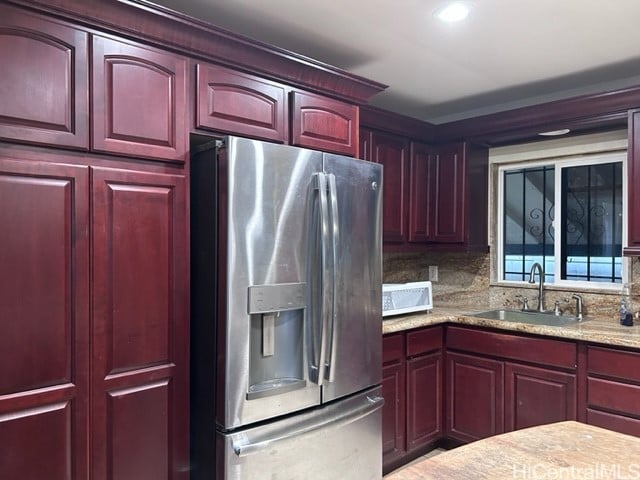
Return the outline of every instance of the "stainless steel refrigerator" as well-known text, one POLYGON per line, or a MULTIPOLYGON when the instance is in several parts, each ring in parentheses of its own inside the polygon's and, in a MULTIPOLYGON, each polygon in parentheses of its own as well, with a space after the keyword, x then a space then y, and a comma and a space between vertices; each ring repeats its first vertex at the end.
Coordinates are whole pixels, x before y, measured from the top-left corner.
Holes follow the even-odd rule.
POLYGON ((192 307, 191 344, 192 353, 191 400, 192 458, 193 479, 378 480, 382 477, 381 438, 381 252, 382 166, 361 160, 299 148, 228 136, 223 141, 196 149, 191 159, 192 307))

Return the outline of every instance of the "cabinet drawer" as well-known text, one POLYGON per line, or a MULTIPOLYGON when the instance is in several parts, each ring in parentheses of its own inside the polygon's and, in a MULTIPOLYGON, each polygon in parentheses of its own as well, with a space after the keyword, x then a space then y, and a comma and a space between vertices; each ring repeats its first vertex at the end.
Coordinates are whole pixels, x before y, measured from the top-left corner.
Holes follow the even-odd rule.
POLYGON ((627 381, 640 382, 640 354, 632 352, 596 347, 589 347, 588 354, 588 363, 587 368, 589 373, 617 378, 627 381))
POLYGON ((395 334, 387 335, 383 337, 383 363, 396 362, 402 361, 404 357, 404 335, 401 333, 395 334))
POLYGON ((622 433, 640 437, 640 420, 615 414, 600 411, 588 408, 587 411, 587 422, 588 424, 597 426, 622 433))
POLYGON ((452 349, 517 360, 545 365, 574 369, 577 367, 577 347, 575 343, 563 341, 513 335, 456 327, 448 327, 446 344, 448 349, 452 349))
POLYGON ((442 348, 442 327, 436 327, 434 328, 429 328, 412 331, 407 333, 407 356, 410 357, 442 348))
POLYGON ((627 384, 596 378, 588 378, 587 384, 588 392, 588 405, 633 415, 640 416, 640 386, 627 384))

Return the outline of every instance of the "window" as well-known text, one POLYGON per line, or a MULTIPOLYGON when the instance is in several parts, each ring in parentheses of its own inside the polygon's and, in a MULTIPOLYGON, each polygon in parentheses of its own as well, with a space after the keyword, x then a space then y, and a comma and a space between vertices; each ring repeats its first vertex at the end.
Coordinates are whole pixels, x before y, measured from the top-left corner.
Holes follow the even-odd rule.
POLYGON ((557 160, 524 165, 520 164, 502 165, 499 170, 500 223, 498 227, 499 277, 502 281, 527 281, 532 265, 536 262, 544 267, 545 282, 558 284, 613 285, 623 282, 622 244, 624 236, 623 213, 625 188, 623 155, 616 153, 569 160, 557 160))

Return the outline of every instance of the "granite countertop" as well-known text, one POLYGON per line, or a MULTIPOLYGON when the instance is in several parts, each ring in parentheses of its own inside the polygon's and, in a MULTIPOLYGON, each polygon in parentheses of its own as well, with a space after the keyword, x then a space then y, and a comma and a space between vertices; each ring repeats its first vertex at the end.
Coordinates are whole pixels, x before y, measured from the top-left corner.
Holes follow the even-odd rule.
POLYGON ((519 430, 483 439, 418 462, 386 476, 384 480, 469 480, 488 479, 493 480, 538 479, 607 479, 640 478, 640 438, 635 437, 572 421, 567 421, 519 430))
MULTIPOLYGON (((640 326, 626 327, 620 325, 611 320, 586 317, 583 322, 562 326, 549 326, 492 320, 469 316, 470 312, 460 308, 449 308, 435 308, 427 313, 420 313, 391 317, 383 320, 383 334, 397 332, 415 328, 446 323, 486 327, 531 334, 535 334, 596 343, 636 348, 640 349, 640 326)), ((492 309, 491 308, 475 309, 475 313, 492 309)))

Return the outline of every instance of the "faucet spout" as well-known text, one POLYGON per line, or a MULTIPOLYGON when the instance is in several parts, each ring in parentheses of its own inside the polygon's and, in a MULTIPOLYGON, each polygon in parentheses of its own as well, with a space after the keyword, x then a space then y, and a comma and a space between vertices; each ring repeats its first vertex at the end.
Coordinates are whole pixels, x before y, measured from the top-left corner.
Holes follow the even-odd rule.
POLYGON ((581 296, 577 294, 572 294, 572 298, 576 300, 576 320, 579 322, 583 320, 583 300, 581 296))
POLYGON ((543 288, 544 278, 544 271, 542 266, 536 261, 531 267, 530 274, 528 282, 531 284, 535 284, 535 274, 537 270, 539 276, 538 295, 538 299, 537 312, 545 312, 544 303, 544 292, 543 288))

